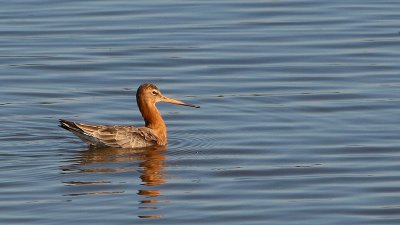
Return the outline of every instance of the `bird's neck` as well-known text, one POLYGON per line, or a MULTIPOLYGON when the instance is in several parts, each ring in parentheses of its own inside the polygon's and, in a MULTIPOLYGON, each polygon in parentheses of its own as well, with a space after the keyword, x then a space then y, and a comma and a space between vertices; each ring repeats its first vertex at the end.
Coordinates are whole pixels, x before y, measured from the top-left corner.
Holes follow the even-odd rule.
POLYGON ((140 111, 145 121, 145 126, 153 130, 153 131, 157 136, 159 139, 160 144, 164 144, 163 145, 167 143, 167 131, 165 123, 159 111, 156 107, 154 103, 153 104, 144 102, 145 101, 140 101, 138 102, 140 111))

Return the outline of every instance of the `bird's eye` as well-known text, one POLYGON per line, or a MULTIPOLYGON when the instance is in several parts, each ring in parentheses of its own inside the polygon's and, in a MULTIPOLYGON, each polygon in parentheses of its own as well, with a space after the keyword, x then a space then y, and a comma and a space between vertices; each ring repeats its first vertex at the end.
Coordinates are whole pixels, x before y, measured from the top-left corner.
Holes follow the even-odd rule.
POLYGON ((153 96, 154 95, 158 95, 158 92, 154 90, 155 91, 152 91, 153 96))

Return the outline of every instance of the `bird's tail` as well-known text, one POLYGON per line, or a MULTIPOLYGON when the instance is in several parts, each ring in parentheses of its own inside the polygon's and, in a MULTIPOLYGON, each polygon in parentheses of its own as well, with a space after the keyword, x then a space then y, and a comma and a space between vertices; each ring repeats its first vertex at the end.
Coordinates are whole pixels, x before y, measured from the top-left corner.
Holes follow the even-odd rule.
POLYGON ((102 146, 104 145, 100 140, 89 133, 86 132, 77 125, 77 123, 69 121, 62 119, 59 120, 60 123, 60 127, 65 129, 71 132, 81 139, 84 142, 92 146, 102 146))
POLYGON ((62 128, 63 128, 72 132, 77 132, 84 133, 82 129, 81 129, 73 122, 62 119, 59 120, 60 124, 59 126, 62 128))

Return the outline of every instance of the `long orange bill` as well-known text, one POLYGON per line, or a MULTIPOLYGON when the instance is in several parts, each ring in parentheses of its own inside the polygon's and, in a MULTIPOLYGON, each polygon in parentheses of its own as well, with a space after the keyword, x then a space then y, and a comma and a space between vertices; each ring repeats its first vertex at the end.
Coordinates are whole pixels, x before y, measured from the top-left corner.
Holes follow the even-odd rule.
POLYGON ((161 97, 161 101, 173 104, 181 105, 186 106, 197 108, 200 108, 200 106, 195 105, 186 103, 175 99, 170 98, 163 96, 161 97))

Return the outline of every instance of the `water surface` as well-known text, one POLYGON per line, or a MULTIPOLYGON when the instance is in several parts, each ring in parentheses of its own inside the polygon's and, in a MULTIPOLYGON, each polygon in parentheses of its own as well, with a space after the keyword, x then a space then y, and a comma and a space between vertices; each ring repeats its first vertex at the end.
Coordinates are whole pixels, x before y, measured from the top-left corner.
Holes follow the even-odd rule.
POLYGON ((0 162, 0 222, 7 224, 400 224, 400 212, 400 127, 399 31, 400 5, 397 1, 319 1, 311 0, 289 1, 145 1, 24 1, 4 1, 0 10, 0 162), (169 130, 168 148, 149 151, 115 149, 90 150, 73 135, 57 127, 57 119, 62 118, 83 122, 107 124, 144 124, 135 104, 135 89, 143 82, 155 82, 166 95, 202 106, 197 109, 159 103, 169 130))

